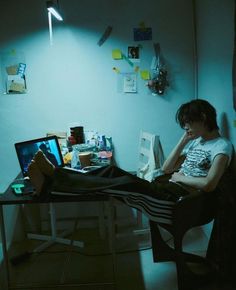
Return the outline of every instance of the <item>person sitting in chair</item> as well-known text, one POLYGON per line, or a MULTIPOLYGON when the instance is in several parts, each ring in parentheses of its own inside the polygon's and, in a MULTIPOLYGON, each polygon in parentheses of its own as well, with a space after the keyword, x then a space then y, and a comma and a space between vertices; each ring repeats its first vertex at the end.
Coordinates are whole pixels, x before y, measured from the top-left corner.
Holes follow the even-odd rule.
POLYGON ((122 190, 129 192, 138 192, 143 195, 152 197, 163 200, 177 201, 182 196, 189 193, 180 185, 182 184, 195 189, 206 191, 214 191, 218 183, 231 161, 233 148, 231 143, 220 135, 216 119, 216 110, 210 103, 204 100, 193 100, 180 106, 176 114, 176 120, 185 131, 177 144, 164 163, 162 169, 165 174, 171 174, 169 179, 165 182, 160 182, 158 178, 150 182, 139 178, 115 166, 110 166, 103 168, 84 174, 72 171, 68 169, 55 167, 46 157, 41 150, 37 152, 29 167, 29 176, 36 189, 36 194, 40 194, 44 190, 53 190, 78 193, 104 190, 110 188, 122 190))
POLYGON ((176 119, 185 132, 163 165, 163 171, 166 173, 170 173, 180 169, 171 176, 171 181, 179 182, 192 187, 206 191, 213 191, 216 187, 219 181, 226 169, 229 165, 232 157, 233 149, 231 143, 220 135, 218 126, 216 120, 216 109, 205 100, 195 100, 182 105, 178 110, 176 114, 176 119))

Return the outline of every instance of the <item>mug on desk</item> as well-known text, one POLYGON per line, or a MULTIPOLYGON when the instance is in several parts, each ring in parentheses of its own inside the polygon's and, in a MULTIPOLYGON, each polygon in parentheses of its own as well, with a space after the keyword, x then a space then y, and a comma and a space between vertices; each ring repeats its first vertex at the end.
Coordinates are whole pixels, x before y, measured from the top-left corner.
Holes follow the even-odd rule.
POLYGON ((88 166, 92 165, 91 164, 91 153, 89 152, 81 152, 80 154, 79 152, 79 157, 81 165, 82 168, 88 166))

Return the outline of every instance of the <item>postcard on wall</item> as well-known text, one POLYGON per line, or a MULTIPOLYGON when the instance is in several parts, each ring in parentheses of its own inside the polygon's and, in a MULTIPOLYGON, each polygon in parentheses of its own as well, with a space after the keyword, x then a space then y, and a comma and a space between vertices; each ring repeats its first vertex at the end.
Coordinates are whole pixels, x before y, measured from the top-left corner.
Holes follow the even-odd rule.
POLYGON ((134 37, 134 41, 143 41, 152 40, 152 28, 148 27, 150 28, 135 28, 133 29, 134 37))
POLYGON ((137 77, 135 73, 126 73, 128 74, 124 74, 123 81, 123 92, 126 93, 137 93, 137 77))
POLYGON ((128 46, 128 58, 133 59, 131 60, 135 59, 139 59, 140 57, 139 47, 137 46, 128 46))

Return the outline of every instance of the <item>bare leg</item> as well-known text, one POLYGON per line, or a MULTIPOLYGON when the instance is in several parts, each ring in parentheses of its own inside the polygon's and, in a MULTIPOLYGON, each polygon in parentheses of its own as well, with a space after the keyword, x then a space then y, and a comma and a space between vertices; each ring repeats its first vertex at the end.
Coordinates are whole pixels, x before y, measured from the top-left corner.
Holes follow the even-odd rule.
POLYGON ((35 155, 33 160, 34 160, 42 174, 46 175, 47 176, 52 176, 54 172, 55 167, 46 157, 40 149, 35 155))
POLYGON ((45 177, 38 167, 35 161, 33 159, 32 161, 28 168, 28 174, 30 179, 32 183, 35 188, 35 195, 39 195, 41 192, 43 185, 45 181, 45 177))

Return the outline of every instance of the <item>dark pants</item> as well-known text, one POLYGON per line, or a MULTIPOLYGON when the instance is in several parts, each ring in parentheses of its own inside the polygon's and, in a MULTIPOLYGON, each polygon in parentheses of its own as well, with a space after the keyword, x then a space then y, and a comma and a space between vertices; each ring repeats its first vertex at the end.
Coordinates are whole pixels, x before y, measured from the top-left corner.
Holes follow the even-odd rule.
POLYGON ((188 194, 180 185, 169 182, 169 176, 158 178, 152 182, 149 182, 127 172, 115 166, 108 166, 86 173, 82 173, 63 168, 56 168, 51 185, 51 190, 55 191, 77 193, 88 193, 106 190, 107 189, 113 189, 130 192, 136 192, 159 199, 164 200, 177 201, 182 196, 188 194))

